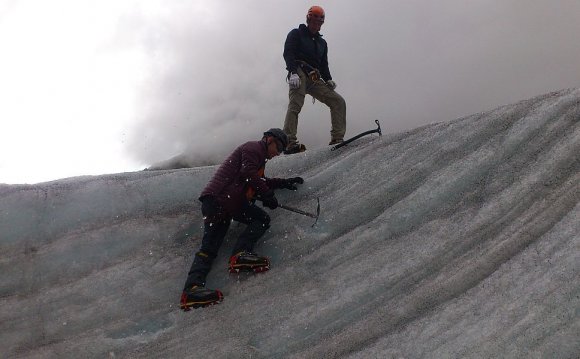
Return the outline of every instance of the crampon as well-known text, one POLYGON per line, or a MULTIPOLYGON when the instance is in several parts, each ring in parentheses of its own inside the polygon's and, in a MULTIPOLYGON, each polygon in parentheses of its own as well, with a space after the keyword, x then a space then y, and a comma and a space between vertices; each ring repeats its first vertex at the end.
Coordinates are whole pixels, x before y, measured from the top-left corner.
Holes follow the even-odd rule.
POLYGON ((229 272, 233 274, 244 272, 251 272, 258 273, 268 271, 270 268, 270 262, 268 258, 260 256, 250 252, 240 252, 235 255, 231 256, 229 262, 229 272))
POLYGON ((180 304, 180 308, 185 311, 188 311, 193 308, 193 309, 206 307, 220 303, 223 299, 223 293, 219 290, 213 290, 198 286, 195 286, 188 290, 184 290, 181 296, 180 304))

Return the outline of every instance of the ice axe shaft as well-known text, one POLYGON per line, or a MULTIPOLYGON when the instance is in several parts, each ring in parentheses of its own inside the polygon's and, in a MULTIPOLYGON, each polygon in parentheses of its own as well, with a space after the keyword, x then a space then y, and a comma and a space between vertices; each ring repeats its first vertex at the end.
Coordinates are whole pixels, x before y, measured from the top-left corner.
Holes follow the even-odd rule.
POLYGON ((315 223, 311 226, 313 226, 316 224, 320 214, 320 205, 319 198, 317 198, 317 207, 316 214, 310 213, 299 209, 284 205, 280 204, 277 206, 280 208, 300 214, 306 216, 316 219, 315 223))
POLYGON ((362 137, 373 133, 378 133, 380 137, 381 135, 382 137, 382 132, 379 121, 375 120, 377 127, 376 129, 367 131, 364 132, 338 144, 331 148, 331 152, 346 145, 362 137))
POLYGON ((289 206, 283 205, 280 204, 279 207, 286 210, 290 211, 307 216, 313 218, 317 218, 319 217, 315 214, 300 210, 301 209, 294 208, 289 206))

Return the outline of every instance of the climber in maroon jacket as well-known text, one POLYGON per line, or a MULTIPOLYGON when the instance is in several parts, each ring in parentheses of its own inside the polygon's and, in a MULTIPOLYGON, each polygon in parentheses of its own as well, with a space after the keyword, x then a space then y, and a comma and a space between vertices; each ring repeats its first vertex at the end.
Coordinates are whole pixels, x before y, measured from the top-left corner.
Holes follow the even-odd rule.
POLYGON ((255 200, 260 200, 264 206, 273 209, 278 208, 278 202, 274 194, 274 189, 286 188, 292 190, 297 190, 296 184, 303 184, 303 179, 299 177, 284 179, 264 177, 265 164, 268 160, 282 153, 288 144, 288 138, 281 129, 274 128, 265 132, 261 141, 251 141, 241 145, 223 162, 201 194, 199 198, 202 203, 202 213, 204 220, 204 233, 200 249, 195 255, 181 298, 181 309, 186 310, 218 303, 224 298, 220 290, 205 288, 206 278, 230 225, 232 219, 247 225, 235 244, 229 262, 229 270, 233 273, 243 271, 260 272, 269 270, 269 259, 254 253, 252 248, 269 227, 270 217, 266 212, 255 204, 255 200))

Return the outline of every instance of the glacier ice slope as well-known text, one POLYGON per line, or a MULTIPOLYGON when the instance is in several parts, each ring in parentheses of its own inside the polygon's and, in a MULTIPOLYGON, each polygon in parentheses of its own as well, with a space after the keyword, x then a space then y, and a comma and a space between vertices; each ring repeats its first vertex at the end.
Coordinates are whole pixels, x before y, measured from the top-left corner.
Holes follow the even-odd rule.
POLYGON ((234 223, 209 278, 209 286, 222 288, 226 299, 220 305, 183 314, 178 308, 178 301, 187 270, 202 233, 198 195, 216 167, 130 173, 66 179, 42 184, 0 186, 0 356, 4 358, 89 357, 287 358, 436 358, 529 357, 571 358, 580 356, 580 272, 580 159, 580 90, 572 89, 549 94, 457 120, 425 126, 412 131, 363 139, 333 153, 325 148, 272 160, 267 169, 268 176, 303 176, 307 182, 296 192, 278 191, 280 203, 314 211, 316 196, 321 200, 322 214, 317 226, 311 227, 312 219, 279 209, 271 212, 272 226, 256 250, 272 258, 272 271, 254 276, 230 276, 226 271, 227 256, 241 227, 234 223))

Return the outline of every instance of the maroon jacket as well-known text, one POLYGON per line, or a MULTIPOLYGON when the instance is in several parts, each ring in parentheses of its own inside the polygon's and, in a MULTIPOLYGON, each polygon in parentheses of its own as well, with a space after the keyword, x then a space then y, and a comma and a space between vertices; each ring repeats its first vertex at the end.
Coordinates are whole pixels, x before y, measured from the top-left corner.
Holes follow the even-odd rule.
POLYGON ((210 181, 201 193, 200 200, 206 196, 211 196, 217 199, 218 201, 230 215, 235 215, 239 212, 244 202, 250 202, 253 196, 264 194, 281 186, 282 179, 275 178, 269 179, 264 176, 265 164, 267 160, 267 145, 264 140, 247 142, 236 148, 217 170, 210 181))

